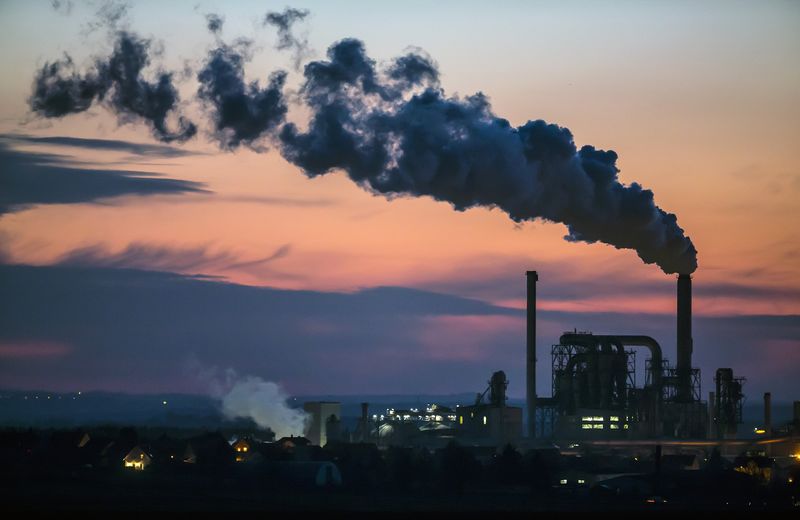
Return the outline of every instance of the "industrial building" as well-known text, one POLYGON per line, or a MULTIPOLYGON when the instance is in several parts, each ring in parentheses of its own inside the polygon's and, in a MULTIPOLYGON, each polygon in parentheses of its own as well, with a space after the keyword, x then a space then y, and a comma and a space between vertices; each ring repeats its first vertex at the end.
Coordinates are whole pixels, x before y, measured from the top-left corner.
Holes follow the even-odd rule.
POLYGON ((306 429, 306 437, 315 445, 324 447, 327 443, 329 437, 337 437, 339 433, 337 428, 341 419, 341 402, 320 401, 304 402, 304 411, 309 414, 309 422, 306 429), (328 431, 333 429, 337 431, 328 431), (333 424, 334 428, 330 428, 333 424))
POLYGON ((507 398, 506 393, 508 382, 503 371, 493 373, 487 388, 482 394, 478 394, 474 405, 460 406, 456 409, 457 420, 456 429, 457 436, 464 441, 470 442, 474 444, 486 444, 501 445, 509 443, 517 443, 522 436, 522 408, 507 405, 507 398))
POLYGON ((536 356, 536 286, 539 274, 529 270, 527 276, 527 374, 528 438, 551 437, 559 439, 648 439, 669 438, 682 439, 735 438, 737 424, 741 422, 744 378, 734 376, 732 368, 721 368, 716 372, 715 389, 707 403, 701 400, 701 370, 692 366, 692 280, 688 274, 680 274, 677 279, 677 362, 674 366, 664 357, 662 348, 656 339, 644 335, 598 334, 574 331, 564 333, 551 349, 552 393, 550 397, 537 397, 535 384, 536 356), (649 355, 645 362, 644 384, 637 388, 636 360, 637 348, 645 349, 649 355))
POLYGON ((800 429, 800 407, 795 413, 795 423, 777 439, 771 425, 769 395, 765 396, 765 436, 754 442, 736 439, 738 426, 742 421, 743 386, 745 381, 730 368, 717 368, 707 401, 701 400, 701 369, 692 366, 692 278, 684 273, 677 276, 676 335, 676 365, 669 362, 658 340, 650 336, 633 334, 599 334, 575 330, 563 333, 550 350, 551 396, 536 395, 536 290, 539 279, 536 271, 527 271, 526 418, 522 407, 509 405, 507 395, 508 379, 503 371, 493 372, 484 391, 471 403, 452 407, 430 404, 423 408, 389 409, 383 414, 368 415, 368 403, 362 403, 360 419, 352 434, 340 436, 341 404, 332 402, 314 402, 304 404, 311 417, 307 436, 313 444, 323 446, 331 439, 376 443, 380 445, 413 445, 442 446, 451 440, 474 446, 526 445, 534 448, 539 441, 555 441, 562 446, 577 446, 576 442, 635 449, 657 444, 677 450, 691 446, 698 449, 720 446, 733 450, 748 446, 774 445, 770 450, 786 452, 789 457, 798 455, 797 433, 800 429), (646 355, 643 374, 637 374, 637 355, 646 355))

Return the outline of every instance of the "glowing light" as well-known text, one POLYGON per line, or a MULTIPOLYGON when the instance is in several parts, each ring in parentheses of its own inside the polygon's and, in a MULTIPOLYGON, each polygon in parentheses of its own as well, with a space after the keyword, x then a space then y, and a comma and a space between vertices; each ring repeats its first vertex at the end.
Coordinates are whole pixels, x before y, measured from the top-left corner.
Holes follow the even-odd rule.
POLYGON ((561 479, 560 482, 561 485, 566 485, 568 482, 568 480, 566 479, 561 479))
POLYGON ((459 416, 459 424, 462 425, 463 425, 463 416, 459 416))
POLYGON ((163 400, 162 403, 163 405, 167 405, 168 404, 166 400, 163 400))
POLYGON ((579 484, 585 484, 585 480, 583 479, 578 479, 577 482, 579 484))
POLYGON ((486 425, 487 423, 487 417, 485 416, 483 416, 483 424, 486 425))

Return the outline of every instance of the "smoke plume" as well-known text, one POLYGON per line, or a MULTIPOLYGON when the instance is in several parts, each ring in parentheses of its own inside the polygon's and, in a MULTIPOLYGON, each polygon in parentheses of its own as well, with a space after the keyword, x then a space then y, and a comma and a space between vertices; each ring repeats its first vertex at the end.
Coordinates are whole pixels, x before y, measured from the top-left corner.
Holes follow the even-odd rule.
MULTIPOLYGON (((305 66, 299 94, 311 115, 305 130, 286 120, 285 71, 275 71, 263 87, 256 81, 246 84, 244 67, 249 57, 248 44, 221 45, 209 52, 198 74, 198 97, 210 110, 214 125, 213 136, 228 151, 243 145, 258 149, 261 142, 275 141, 283 157, 303 170, 309 178, 343 169, 358 186, 385 197, 424 196, 449 203, 459 212, 474 207, 500 208, 516 223, 538 219, 566 224, 568 241, 609 244, 619 249, 634 249, 645 263, 655 263, 666 273, 692 273, 697 267, 696 249, 677 222, 677 217, 656 206, 653 192, 634 182, 628 185, 619 181, 616 152, 587 145, 578 148, 569 129, 535 119, 516 127, 494 114, 487 98, 481 93, 465 97, 447 95, 440 86, 438 67, 429 56, 415 49, 381 67, 368 57, 361 41, 347 38, 329 47, 326 60, 312 61, 305 66)), ((82 76, 76 72, 70 57, 44 66, 37 76, 30 102, 34 111, 51 118, 85 110, 97 99, 124 116, 136 116, 149 122, 158 139, 183 141, 195 134, 196 126, 179 116, 179 129, 171 133, 166 127, 167 114, 174 111, 178 101, 169 73, 161 73, 155 85, 142 80, 139 73, 148 64, 148 42, 121 31, 114 53, 82 76)), ((281 48, 299 44, 290 29, 293 23, 306 17, 307 11, 288 9, 282 13, 268 13, 264 23, 278 27, 281 48)))
POLYGON ((480 93, 463 98, 446 95, 438 85, 438 70, 430 58, 415 51, 399 58, 382 71, 366 54, 362 41, 347 38, 329 47, 327 60, 307 63, 301 93, 312 114, 307 131, 300 131, 292 122, 283 125, 279 137, 282 155, 312 177, 340 169, 363 188, 390 198, 398 196, 427 196, 450 203, 459 212, 477 206, 503 209, 516 223, 538 218, 567 225, 567 241, 602 242, 621 249, 634 249, 645 263, 657 263, 665 273, 691 273, 697 268, 696 249, 677 223, 676 216, 657 207, 652 192, 635 183, 626 186, 618 180, 617 153, 587 146, 577 149, 570 130, 537 119, 516 127, 493 113, 486 97, 480 93))
POLYGON ((233 385, 221 398, 222 411, 228 419, 245 418, 252 419, 258 426, 272 430, 278 439, 292 435, 304 435, 307 421, 307 414, 301 410, 293 409, 287 406, 287 397, 279 386, 273 382, 265 381, 257 377, 249 376, 235 381, 233 385))
POLYGON ((231 367, 221 372, 217 367, 206 367, 193 357, 187 360, 186 370, 207 386, 212 397, 219 402, 222 413, 228 419, 252 419, 259 427, 273 431, 277 438, 293 435, 304 435, 308 416, 303 410, 290 408, 287 404, 287 396, 278 384, 253 376, 240 377, 231 367))
POLYGON ((302 10, 288 7, 282 12, 268 12, 264 17, 262 25, 271 25, 277 28, 278 34, 278 41, 276 45, 276 49, 281 50, 292 50, 295 69, 298 69, 302 60, 309 55, 308 42, 306 38, 300 38, 294 35, 292 31, 292 26, 297 22, 304 20, 311 13, 307 10, 302 10))
POLYGON ((212 34, 219 34, 222 30, 224 22, 224 17, 220 15, 213 13, 209 13, 205 15, 206 20, 207 28, 212 34))
POLYGON ((246 84, 244 78, 244 65, 247 60, 246 49, 223 44, 211 51, 197 77, 199 84, 198 98, 211 110, 214 126, 213 136, 223 148, 231 150, 243 144, 253 147, 254 142, 271 133, 282 123, 287 112, 287 106, 282 93, 287 73, 280 71, 272 72, 267 85, 263 87, 256 81, 246 84))
POLYGON ((147 122, 156 138, 164 142, 182 142, 194 136, 197 129, 193 123, 177 113, 179 97, 172 80, 172 73, 159 71, 153 83, 142 78, 142 72, 150 63, 149 52, 151 41, 121 30, 117 35, 113 51, 109 57, 96 59, 93 68, 82 74, 78 72, 70 56, 44 65, 38 72, 34 80, 33 91, 28 103, 33 112, 48 118, 57 118, 87 110, 95 102, 101 103, 114 112, 122 123, 137 119, 147 122), (168 118, 172 115, 176 118, 175 129, 169 129, 168 118))

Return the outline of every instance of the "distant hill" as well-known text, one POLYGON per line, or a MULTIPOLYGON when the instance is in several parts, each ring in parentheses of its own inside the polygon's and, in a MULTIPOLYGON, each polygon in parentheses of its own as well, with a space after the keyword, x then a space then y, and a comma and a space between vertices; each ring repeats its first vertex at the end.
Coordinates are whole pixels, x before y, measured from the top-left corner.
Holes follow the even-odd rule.
MULTIPOLYGON (((0 426, 13 427, 71 427, 101 425, 120 425, 215 429, 237 423, 224 419, 217 401, 210 396, 187 394, 154 394, 150 395, 96 392, 66 393, 0 390, 0 426)), ((369 402, 369 415, 385 413, 387 408, 405 409, 412 408, 424 409, 426 405, 434 403, 447 406, 472 404, 476 396, 472 392, 446 395, 397 395, 308 395, 291 397, 288 401, 289 406, 299 408, 305 401, 336 401, 342 403, 342 414, 345 427, 353 428, 361 414, 361 402, 369 402)), ((742 437, 753 437, 753 429, 763 424, 763 404, 751 403, 743 406, 744 421, 739 430, 742 437)), ((773 424, 778 427, 792 419, 792 403, 773 402, 773 424)), ((511 398, 508 403, 513 406, 524 406, 524 400, 511 398)))

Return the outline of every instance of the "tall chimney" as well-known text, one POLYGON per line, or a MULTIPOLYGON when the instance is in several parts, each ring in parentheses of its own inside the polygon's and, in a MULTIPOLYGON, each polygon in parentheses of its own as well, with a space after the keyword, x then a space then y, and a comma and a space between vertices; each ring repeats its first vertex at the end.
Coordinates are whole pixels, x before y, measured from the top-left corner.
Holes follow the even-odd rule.
POLYGON ((767 436, 771 437, 772 433, 772 421, 771 398, 771 393, 767 391, 764 395, 764 426, 767 436))
POLYGON ((536 284, 538 280, 538 275, 536 271, 526 271, 527 285, 527 323, 526 376, 526 395, 527 411, 528 437, 532 439, 536 437, 536 326, 536 284))
POLYGON ((677 355, 678 399, 682 402, 688 402, 692 401, 691 376, 691 371, 693 343, 691 327, 692 315, 691 305, 692 301, 691 290, 691 277, 687 274, 679 274, 677 288, 677 355))

